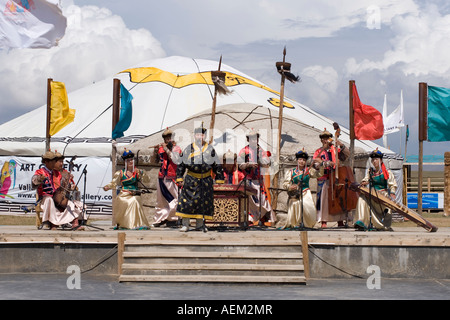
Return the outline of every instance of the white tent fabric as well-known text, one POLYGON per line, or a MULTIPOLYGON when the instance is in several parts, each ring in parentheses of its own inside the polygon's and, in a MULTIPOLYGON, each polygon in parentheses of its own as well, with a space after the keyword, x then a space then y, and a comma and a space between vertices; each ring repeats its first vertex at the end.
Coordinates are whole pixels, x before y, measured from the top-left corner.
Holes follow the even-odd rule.
MULTIPOLYGON (((110 155, 111 149, 113 78, 118 78, 133 96, 133 115, 130 128, 125 132, 125 136, 117 141, 122 144, 128 144, 183 121, 196 114, 211 109, 214 92, 214 85, 208 81, 209 72, 218 70, 218 62, 177 56, 148 61, 95 84, 68 94, 70 108, 76 109, 75 120, 51 138, 51 150, 64 151, 66 156, 89 156, 104 157, 110 155)), ((0 126, 0 155, 40 156, 44 151, 45 139, 46 104, 0 126)), ((217 106, 250 103, 270 108, 277 116, 279 96, 278 92, 245 74, 222 63, 221 71, 226 72, 227 84, 233 93, 226 96, 217 95, 217 106)), ((285 97, 284 114, 320 130, 326 129, 333 133, 333 121, 297 102, 285 97)), ((378 148, 386 154, 394 153, 370 141, 355 141, 355 146, 368 152, 378 148)), ((341 140, 349 144, 349 130, 341 126, 341 140)), ((65 79, 54 79, 63 82, 65 79)))

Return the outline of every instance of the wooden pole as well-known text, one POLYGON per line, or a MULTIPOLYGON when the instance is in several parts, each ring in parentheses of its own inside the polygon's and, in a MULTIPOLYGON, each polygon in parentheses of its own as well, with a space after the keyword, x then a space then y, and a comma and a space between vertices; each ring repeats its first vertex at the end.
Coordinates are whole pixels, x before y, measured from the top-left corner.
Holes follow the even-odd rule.
POLYGON ((279 181, 279 177, 281 168, 281 157, 280 159, 281 151, 281 142, 283 115, 284 100, 284 96, 285 76, 284 71, 290 71, 290 64, 285 62, 286 50, 286 46, 283 51, 283 62, 277 62, 276 65, 281 75, 280 96, 279 110, 278 129, 277 159, 277 161, 279 168, 278 172, 275 174, 273 184, 274 191, 272 203, 272 209, 275 210, 277 209, 279 181))
POLYGON ((445 152, 444 155, 444 216, 449 216, 450 214, 450 152, 445 152))
POLYGON ((355 84, 355 80, 350 80, 349 83, 349 119, 350 139, 350 166, 353 173, 354 163, 354 142, 355 138, 354 125, 354 118, 353 97, 353 88, 355 84))
MULTIPOLYGON (((112 123, 112 133, 119 120, 120 116, 120 85, 121 83, 119 79, 113 79, 113 100, 112 123)), ((115 146, 115 140, 113 140, 112 147, 111 155, 112 167, 112 176, 113 178, 116 171, 117 163, 117 150, 115 146)), ((114 204, 116 200, 117 193, 114 188, 112 191, 112 203, 114 208, 114 204)), ((113 224, 115 224, 114 214, 114 210, 112 211, 113 218, 113 224)))
MULTIPOLYGON (((217 95, 218 91, 216 87, 214 91, 214 96, 212 106, 211 118, 210 129, 210 139, 209 144, 212 144, 213 140, 213 132, 215 124, 216 105, 217 101, 217 95)), ((220 77, 223 76, 224 78, 225 74, 225 73, 220 72, 222 59, 222 57, 221 55, 219 62, 219 64, 217 72, 211 72, 211 77, 216 76, 220 77)))
POLYGON ((44 153, 49 150, 50 150, 50 140, 51 138, 50 133, 50 129, 51 109, 51 82, 54 80, 48 77, 47 82, 47 110, 46 129, 46 134, 45 149, 44 153))
POLYGON ((427 83, 419 83, 419 165, 418 172, 419 176, 418 183, 418 213, 422 215, 422 193, 423 171, 423 141, 427 139, 427 99, 428 101, 427 90, 428 92, 427 83))

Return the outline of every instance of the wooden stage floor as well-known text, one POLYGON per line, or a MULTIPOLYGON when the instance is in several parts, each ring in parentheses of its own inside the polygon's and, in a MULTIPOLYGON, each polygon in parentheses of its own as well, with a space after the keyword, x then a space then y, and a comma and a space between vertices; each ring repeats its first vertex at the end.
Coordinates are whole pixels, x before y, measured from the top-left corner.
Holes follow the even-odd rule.
MULTIPOLYGON (((39 230, 34 226, 0 226, 0 243, 105 243, 118 243, 118 232, 125 232, 127 237, 138 239, 171 240, 179 240, 183 239, 211 241, 217 240, 224 241, 246 241, 250 243, 279 242, 284 243, 300 242, 300 230, 281 230, 273 228, 260 229, 252 228, 246 230, 230 229, 223 231, 212 229, 205 233, 201 231, 190 231, 185 233, 173 228, 152 228, 151 230, 141 231, 128 230, 124 231, 113 230, 109 221, 96 221, 91 225, 103 229, 103 230, 87 226, 84 230, 77 231, 61 230, 39 230)), ((420 227, 405 227, 401 228, 394 228, 394 231, 357 231, 352 228, 331 228, 308 231, 308 243, 312 245, 359 246, 412 246, 435 247, 450 247, 450 228, 439 228, 437 232, 431 233, 420 227)))

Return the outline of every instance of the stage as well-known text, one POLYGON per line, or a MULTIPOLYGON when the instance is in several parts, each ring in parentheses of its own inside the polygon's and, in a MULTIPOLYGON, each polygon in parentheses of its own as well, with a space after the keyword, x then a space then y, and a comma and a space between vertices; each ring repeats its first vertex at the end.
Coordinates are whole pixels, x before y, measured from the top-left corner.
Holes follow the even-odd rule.
MULTIPOLYGON (((113 230, 110 221, 94 221, 92 227, 88 226, 82 231, 54 230, 39 230, 34 226, 0 226, 0 273, 66 273, 68 265, 78 265, 84 273, 118 275, 118 258, 117 253, 119 233, 124 233, 127 239, 136 242, 151 242, 166 245, 183 244, 187 249, 190 245, 209 243, 215 243, 219 246, 227 246, 235 243, 253 249, 277 246, 298 248, 301 253, 300 230, 287 230, 251 228, 246 230, 235 229, 219 230, 181 232, 177 229, 167 228, 155 228, 145 231, 122 231, 113 230)), ((375 265, 380 268, 382 277, 397 278, 450 279, 450 228, 440 228, 437 232, 431 233, 420 227, 394 228, 393 232, 379 231, 357 231, 351 228, 335 228, 307 231, 310 277, 318 279, 335 278, 367 278, 370 274, 367 267, 375 265)), ((266 251, 272 258, 277 259, 277 250, 266 251)))

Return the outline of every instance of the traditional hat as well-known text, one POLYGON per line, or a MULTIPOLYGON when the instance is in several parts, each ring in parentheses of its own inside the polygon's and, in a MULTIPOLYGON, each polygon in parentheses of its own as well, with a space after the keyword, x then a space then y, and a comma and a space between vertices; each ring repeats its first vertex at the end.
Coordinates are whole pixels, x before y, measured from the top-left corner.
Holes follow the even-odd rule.
POLYGON ((246 136, 247 138, 249 137, 253 137, 255 136, 259 138, 260 135, 258 131, 252 128, 251 130, 247 132, 246 136))
POLYGON ((377 149, 371 152, 370 157, 373 158, 380 158, 382 159, 384 155, 383 154, 382 152, 378 150, 378 147, 377 149))
POLYGON ((125 150, 122 155, 122 159, 124 160, 132 158, 134 158, 134 153, 130 150, 125 149, 125 150))
POLYGON ((230 150, 228 150, 223 156, 223 160, 229 159, 233 159, 233 160, 237 159, 237 154, 233 152, 230 150))
POLYGON ((162 137, 169 136, 170 136, 174 133, 167 127, 165 131, 162 133, 162 137))
POLYGON ((42 157, 42 160, 54 160, 55 158, 55 153, 50 150, 46 151, 41 157, 42 157))
POLYGON ((295 154, 296 158, 297 159, 302 158, 306 160, 307 160, 309 156, 307 152, 304 149, 303 147, 303 149, 299 151, 295 154))
POLYGON ((321 138, 333 137, 333 135, 324 128, 324 131, 318 136, 321 138))
POLYGON ((64 155, 63 155, 56 150, 55 151, 54 155, 55 153, 55 159, 63 159, 65 158, 64 155))
POLYGON ((207 130, 204 126, 203 121, 201 125, 201 126, 194 129, 194 133, 200 133, 205 134, 207 130))

